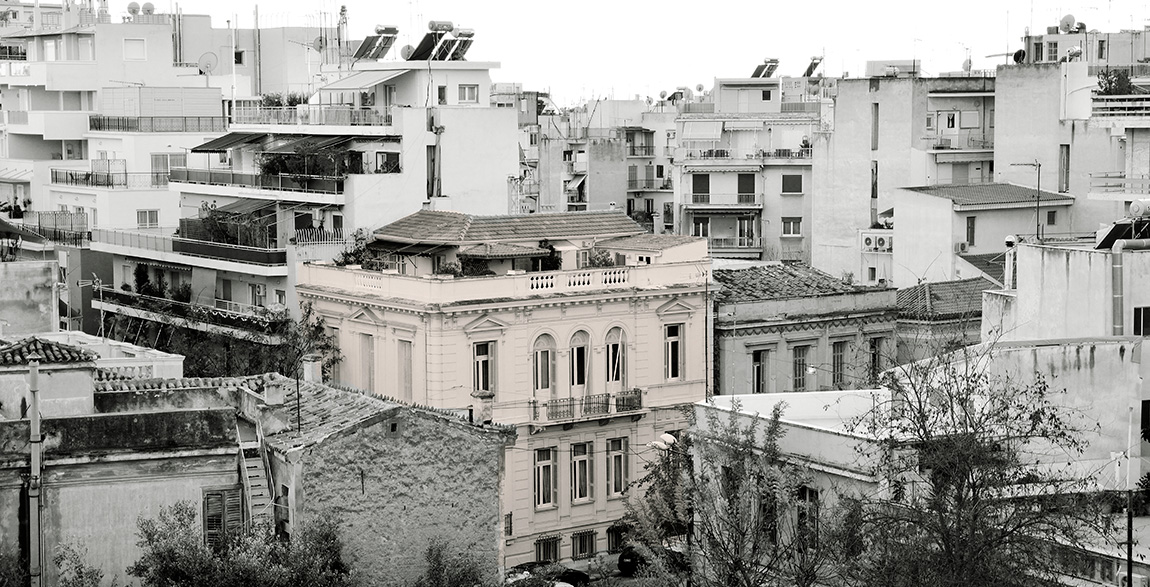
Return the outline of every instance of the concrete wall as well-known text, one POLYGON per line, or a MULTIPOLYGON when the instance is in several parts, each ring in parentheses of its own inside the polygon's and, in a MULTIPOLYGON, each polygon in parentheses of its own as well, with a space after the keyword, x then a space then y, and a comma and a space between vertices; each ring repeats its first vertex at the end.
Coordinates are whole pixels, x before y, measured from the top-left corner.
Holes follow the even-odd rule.
MULTIPOLYGON (((56 417, 87 414, 93 413, 93 398, 91 393, 93 377, 92 364, 74 366, 70 365, 41 365, 39 381, 41 412, 45 417, 56 417)), ((0 415, 8 419, 18 419, 27 415, 21 412, 22 405, 31 405, 31 397, 29 389, 28 366, 0 368, 0 415)))
POLYGON ((588 157, 587 168, 587 177, 585 185, 587 196, 587 210, 611 210, 610 202, 615 202, 615 209, 624 210, 626 206, 628 174, 627 148, 625 141, 621 139, 589 139, 587 146, 588 157))
POLYGON ((436 415, 400 408, 384 415, 369 424, 306 449, 297 457, 302 463, 302 486, 297 498, 303 519, 334 515, 342 518, 339 526, 347 562, 372 585, 407 584, 426 570, 425 549, 432 539, 443 539, 451 551, 472 554, 490 579, 499 571, 502 534, 500 495, 502 476, 504 433, 480 429, 436 415))
POLYGON ((58 263, 54 261, 19 261, 15 262, 0 263, 0 313, 0 337, 9 338, 20 335, 54 331, 58 329, 57 295, 54 286, 58 278, 58 263))
POLYGON ((954 214, 952 200, 899 189, 895 196, 896 218, 894 232, 896 245, 893 249, 894 286, 909 287, 925 281, 945 281, 954 279, 954 243, 965 239, 965 232, 954 234, 954 214))

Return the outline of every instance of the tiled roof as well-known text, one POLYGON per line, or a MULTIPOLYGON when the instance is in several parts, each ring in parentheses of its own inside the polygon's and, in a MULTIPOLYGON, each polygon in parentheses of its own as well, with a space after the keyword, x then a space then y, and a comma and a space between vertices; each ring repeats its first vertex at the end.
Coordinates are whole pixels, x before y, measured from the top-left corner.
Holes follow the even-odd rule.
POLYGON ((622 211, 600 211, 492 216, 475 216, 456 212, 421 210, 374 231, 377 240, 418 243, 464 244, 564 238, 625 236, 644 233, 643 228, 622 211))
POLYGON ((653 234, 646 233, 616 238, 596 243, 600 246, 609 248, 660 251, 677 246, 701 240, 705 238, 683 235, 661 234, 653 234))
POLYGON ((1004 284, 1005 266, 1005 252, 997 252, 999 253, 967 254, 960 255, 961 258, 972 265, 992 280, 1000 284, 1004 284))
POLYGON ((0 348, 0 366, 12 366, 29 364, 29 355, 35 354, 39 355, 41 364, 63 364, 89 362, 95 361, 97 354, 73 346, 42 339, 31 337, 19 341, 3 344, 0 348))
POLYGON ((301 425, 296 417, 296 389, 294 380, 277 374, 266 374, 247 378, 246 383, 259 393, 269 381, 286 385, 285 406, 290 406, 291 426, 284 431, 267 436, 266 440, 273 449, 282 452, 315 444, 350 427, 360 424, 374 417, 399 408, 400 404, 365 394, 339 389, 316 383, 301 381, 299 385, 301 425))
POLYGON ((216 388, 239 384, 243 379, 230 377, 186 377, 182 378, 111 379, 95 382, 93 388, 95 392, 137 391, 216 388))
POLYGON ((982 291, 990 289, 994 289, 998 286, 984 277, 944 282, 926 283, 898 290, 897 295, 897 302, 900 318, 923 319, 950 319, 962 317, 981 317, 982 307, 982 291))
POLYGON ((713 272, 715 280, 722 284, 723 290, 719 295, 720 301, 727 303, 759 301, 774 299, 849 294, 876 290, 876 288, 850 285, 826 273, 802 264, 778 264, 760 265, 737 270, 718 269, 713 272))
MULTIPOLYGON (((912 191, 952 200, 956 206, 974 207, 1019 204, 1034 204, 1036 189, 1009 183, 980 183, 978 184, 951 184, 903 188, 912 191)), ((1074 202, 1074 198, 1065 194, 1051 192, 1043 190, 1041 194, 1041 204, 1070 204, 1074 202)))
POLYGON ((485 243, 461 249, 458 253, 459 256, 466 257, 489 259, 500 259, 545 256, 550 254, 549 250, 536 247, 530 247, 506 243, 485 243))

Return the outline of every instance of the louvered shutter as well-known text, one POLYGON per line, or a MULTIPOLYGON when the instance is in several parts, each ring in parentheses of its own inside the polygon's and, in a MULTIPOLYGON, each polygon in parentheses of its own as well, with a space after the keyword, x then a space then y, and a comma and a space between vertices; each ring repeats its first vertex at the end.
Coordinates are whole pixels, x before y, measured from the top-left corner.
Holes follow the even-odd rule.
POLYGON ((211 547, 215 547, 221 544, 223 539, 224 524, 225 499, 222 492, 209 492, 204 494, 203 503, 204 542, 211 547))
POLYGON ((244 521, 243 511, 242 494, 238 488, 224 492, 224 497, 225 501, 224 505, 225 509, 224 515, 225 531, 225 535, 229 537, 234 536, 242 532, 244 521))

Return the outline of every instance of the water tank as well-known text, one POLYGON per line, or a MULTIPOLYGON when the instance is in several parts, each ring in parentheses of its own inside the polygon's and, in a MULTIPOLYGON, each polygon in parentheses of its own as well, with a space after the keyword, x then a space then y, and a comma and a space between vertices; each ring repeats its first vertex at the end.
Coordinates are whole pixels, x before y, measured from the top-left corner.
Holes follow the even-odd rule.
POLYGON ((1130 203, 1129 212, 1130 216, 1136 218, 1143 218, 1150 217, 1150 200, 1136 200, 1130 203))

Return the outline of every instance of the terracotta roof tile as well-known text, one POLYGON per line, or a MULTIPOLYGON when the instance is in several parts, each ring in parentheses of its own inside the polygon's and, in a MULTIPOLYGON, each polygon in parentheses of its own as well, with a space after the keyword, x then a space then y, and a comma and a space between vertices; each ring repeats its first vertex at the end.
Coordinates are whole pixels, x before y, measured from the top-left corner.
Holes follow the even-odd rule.
POLYGON ((11 366, 28 364, 30 355, 35 354, 39 355, 41 364, 63 364, 93 362, 98 358, 96 354, 74 346, 33 337, 1 345, 0 348, 0 366, 11 366))
MULTIPOLYGON (((977 184, 943 184, 931 186, 909 187, 903 189, 949 199, 957 206, 990 206, 1010 204, 1033 204, 1036 191, 1034 188, 1007 183, 981 183, 977 184)), ((1044 204, 1070 205, 1076 200, 1067 194, 1041 191, 1041 201, 1044 204)))
POLYGON ((907 288, 899 289, 897 295, 897 302, 900 317, 905 318, 925 320, 935 320, 982 316, 982 291, 998 288, 995 283, 983 277, 968 279, 944 282, 926 283, 907 288))
POLYGON ((879 288, 850 285, 826 273, 802 264, 784 264, 778 263, 751 267, 737 270, 721 269, 714 270, 714 279, 723 285, 723 290, 719 295, 720 301, 726 303, 758 301, 789 298, 860 293, 884 288, 879 288))
POLYGON ((492 216, 475 216, 456 212, 421 210, 378 229, 374 233, 377 240, 417 243, 464 244, 563 238, 624 236, 644 233, 643 228, 622 211, 571 212, 492 216))
POLYGON ((599 242, 598 245, 606 248, 629 249, 658 251, 705 239, 704 238, 684 235, 660 234, 652 234, 647 233, 630 236, 626 236, 599 242))

